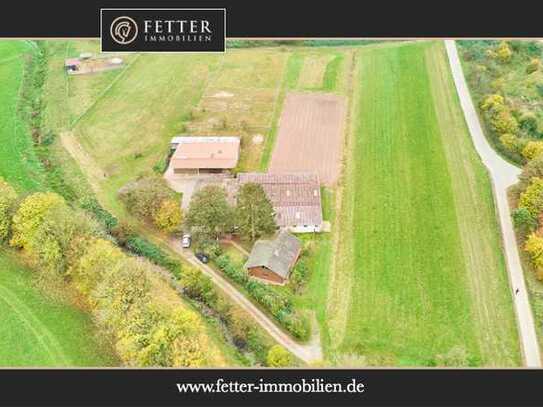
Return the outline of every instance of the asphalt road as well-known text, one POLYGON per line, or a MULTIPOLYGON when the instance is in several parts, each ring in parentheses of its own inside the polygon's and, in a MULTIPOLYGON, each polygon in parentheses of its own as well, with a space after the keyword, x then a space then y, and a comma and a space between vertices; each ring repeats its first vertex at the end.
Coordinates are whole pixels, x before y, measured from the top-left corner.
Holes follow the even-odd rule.
POLYGON ((488 171, 491 177, 500 224, 511 291, 514 303, 525 366, 530 367, 541 367, 541 357, 535 329, 533 314, 530 305, 511 217, 507 196, 507 191, 509 187, 517 183, 521 169, 511 164, 498 155, 490 145, 485 137, 474 106, 466 83, 454 40, 445 40, 446 49, 454 81, 468 128, 477 152, 488 171))

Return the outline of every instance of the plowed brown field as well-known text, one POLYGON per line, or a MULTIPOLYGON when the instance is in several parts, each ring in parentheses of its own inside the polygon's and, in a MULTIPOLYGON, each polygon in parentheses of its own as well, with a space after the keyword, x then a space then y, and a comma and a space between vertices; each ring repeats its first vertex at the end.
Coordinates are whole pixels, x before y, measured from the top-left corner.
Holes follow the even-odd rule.
POLYGON ((341 150, 345 116, 346 112, 346 98, 337 95, 308 93, 289 93, 286 98, 283 111, 280 120, 280 125, 275 148, 272 157, 269 169, 270 173, 311 171, 318 174, 322 183, 330 185, 336 182, 340 172, 341 150))

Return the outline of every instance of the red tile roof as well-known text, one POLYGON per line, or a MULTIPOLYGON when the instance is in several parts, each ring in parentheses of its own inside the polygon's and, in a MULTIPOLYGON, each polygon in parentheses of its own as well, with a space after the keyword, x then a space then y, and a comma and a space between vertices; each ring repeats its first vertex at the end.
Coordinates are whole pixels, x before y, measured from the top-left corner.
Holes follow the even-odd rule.
POLYGON ((175 140, 177 146, 176 150, 171 159, 171 162, 174 169, 230 169, 236 167, 239 158, 240 140, 236 137, 176 137, 175 140))

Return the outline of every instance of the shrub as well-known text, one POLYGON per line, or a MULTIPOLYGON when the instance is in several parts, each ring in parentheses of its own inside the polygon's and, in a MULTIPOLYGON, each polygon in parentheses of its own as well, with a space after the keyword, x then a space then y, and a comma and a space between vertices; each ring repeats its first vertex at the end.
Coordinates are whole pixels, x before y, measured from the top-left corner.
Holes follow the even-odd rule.
POLYGON ((145 257, 155 264, 165 268, 172 272, 175 276, 179 277, 182 272, 182 266, 179 261, 168 256, 164 251, 154 244, 143 238, 138 236, 131 236, 126 242, 126 248, 137 255, 145 257))
POLYGON ((515 227, 519 228, 523 233, 534 230, 538 226, 537 218, 530 213, 526 207, 522 207, 514 210, 512 214, 512 217, 515 227))
POLYGON ((520 116, 519 121, 520 127, 526 131, 532 134, 533 134, 537 133, 538 127, 538 121, 536 115, 532 112, 525 112, 520 116))
POLYGON ((91 213, 98 221, 102 223, 107 230, 110 231, 118 224, 118 219, 109 212, 103 208, 97 200, 94 198, 87 197, 80 200, 79 205, 81 208, 91 213))
POLYGON ((0 177, 0 243, 7 241, 10 232, 11 224, 11 220, 14 211, 17 198, 17 194, 13 188, 0 177))
POLYGON ((175 200, 169 198, 163 200, 153 216, 153 220, 156 227, 160 230, 167 233, 172 233, 180 231, 182 220, 182 213, 180 203, 175 200))
POLYGON ((210 239, 201 238, 196 240, 195 246, 196 250, 204 253, 208 255, 211 259, 215 259, 222 254, 222 249, 218 241, 210 239))
POLYGON ((539 280, 543 280, 543 238, 535 233, 531 233, 525 243, 525 251, 529 253, 536 272, 536 275, 539 280))
POLYGON ((184 270, 181 278, 181 282, 187 295, 191 298, 202 302, 206 305, 212 308, 216 307, 218 297, 210 278, 204 275, 198 270, 194 268, 189 268, 184 270))
POLYGON ((509 151, 515 153, 519 153, 522 151, 523 145, 522 141, 517 137, 514 135, 507 133, 500 135, 500 141, 503 146, 509 151))
POLYGON ((509 62, 511 60, 513 53, 510 47, 509 46, 508 42, 504 41, 501 41, 496 51, 496 57, 500 62, 505 63, 509 62))
POLYGON ((306 282, 309 274, 309 270, 303 258, 297 261, 298 262, 294 268, 290 276, 289 280, 289 284, 295 293, 300 293, 303 289, 306 282))
POLYGON ((528 160, 531 160, 540 157, 543 153, 543 141, 529 141, 526 145, 522 151, 522 155, 528 160))
POLYGON ((511 113, 507 107, 503 106, 494 110, 490 119, 490 122, 495 131, 501 134, 507 133, 514 134, 518 131, 518 124, 516 120, 511 113))
POLYGON ((526 189, 520 196, 519 204, 519 208, 523 208, 527 210, 534 218, 537 218, 543 209, 543 178, 532 178, 530 185, 526 189))
POLYGON ((526 69, 526 73, 529 74, 535 72, 540 69, 541 63, 541 62, 539 58, 533 58, 527 66, 526 69))
POLYGON ((274 345, 269 351, 267 357, 267 366, 276 368, 287 367, 291 365, 292 361, 290 353, 281 346, 279 345, 274 345))
POLYGON ((481 109, 484 111, 492 112, 498 108, 504 107, 505 101, 502 95, 494 94, 486 97, 481 105, 481 109))

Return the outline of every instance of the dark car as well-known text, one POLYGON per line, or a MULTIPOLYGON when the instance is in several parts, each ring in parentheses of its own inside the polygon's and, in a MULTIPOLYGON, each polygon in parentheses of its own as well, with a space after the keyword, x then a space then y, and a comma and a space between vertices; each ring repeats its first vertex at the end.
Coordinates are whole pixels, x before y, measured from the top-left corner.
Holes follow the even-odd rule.
POLYGON ((196 258, 202 262, 202 263, 207 264, 209 261, 209 257, 204 253, 199 252, 195 254, 196 258))

